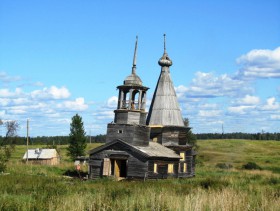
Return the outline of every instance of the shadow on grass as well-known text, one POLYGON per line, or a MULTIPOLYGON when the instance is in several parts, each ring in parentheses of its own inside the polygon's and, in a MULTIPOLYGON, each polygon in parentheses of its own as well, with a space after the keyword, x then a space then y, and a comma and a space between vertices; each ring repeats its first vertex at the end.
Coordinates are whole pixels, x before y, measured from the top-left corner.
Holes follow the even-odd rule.
POLYGON ((85 178, 87 177, 87 173, 82 171, 72 170, 67 170, 62 174, 65 176, 71 177, 74 178, 85 178))

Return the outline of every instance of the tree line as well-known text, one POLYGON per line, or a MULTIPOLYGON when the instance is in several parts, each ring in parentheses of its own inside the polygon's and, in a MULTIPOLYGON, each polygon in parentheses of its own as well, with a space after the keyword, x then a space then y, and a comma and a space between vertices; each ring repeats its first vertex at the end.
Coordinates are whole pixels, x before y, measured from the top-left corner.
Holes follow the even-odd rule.
MULTIPOLYGON (((245 133, 237 132, 235 133, 224 133, 226 134, 218 133, 202 133, 192 134, 197 137, 196 138, 200 140, 211 139, 237 139, 258 140, 273 140, 280 141, 280 133, 245 133)), ((32 145, 45 145, 49 146, 58 145, 65 145, 69 144, 69 136, 39 136, 35 137, 29 137, 29 144, 32 145)), ((92 136, 86 136, 86 142, 89 143, 105 143, 106 138, 106 134, 98 134, 100 135, 92 136)), ((26 143, 26 137, 14 137, 13 143, 17 145, 25 145, 26 143)), ((0 136, 0 142, 5 138, 0 136)))
MULTIPOLYGON (((65 145, 69 144, 69 136, 38 136, 36 137, 29 137, 29 145, 46 145, 50 146, 55 145, 65 145)), ((101 135, 91 136, 86 136, 86 139, 87 143, 104 143, 106 139, 106 135, 99 134, 101 135)), ((14 142, 13 143, 17 145, 26 145, 26 141, 27 139, 26 137, 22 137, 18 136, 14 138, 14 142)), ((0 136, 0 141, 4 139, 5 138, 0 136)))
POLYGON ((280 133, 268 133, 270 132, 262 133, 246 133, 236 132, 234 133, 201 133, 195 134, 198 140, 199 139, 203 139, 201 140, 210 139, 239 139, 256 140, 273 140, 280 141, 280 133))

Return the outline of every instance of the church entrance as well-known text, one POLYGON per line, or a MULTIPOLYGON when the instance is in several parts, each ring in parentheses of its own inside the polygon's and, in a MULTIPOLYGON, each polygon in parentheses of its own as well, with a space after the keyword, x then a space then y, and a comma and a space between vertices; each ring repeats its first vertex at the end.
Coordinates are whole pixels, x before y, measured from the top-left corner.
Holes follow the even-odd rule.
POLYGON ((127 174, 127 160, 121 159, 111 159, 111 175, 113 175, 117 178, 126 178, 127 174))

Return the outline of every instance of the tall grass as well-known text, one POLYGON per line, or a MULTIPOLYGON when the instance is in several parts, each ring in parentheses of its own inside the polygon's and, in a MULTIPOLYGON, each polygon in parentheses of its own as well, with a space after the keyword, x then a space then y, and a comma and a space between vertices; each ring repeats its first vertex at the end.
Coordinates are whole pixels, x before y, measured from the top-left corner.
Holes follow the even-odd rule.
MULTIPOLYGON (((173 179, 150 181, 126 181, 116 182, 110 179, 103 179, 83 181, 76 179, 71 179, 63 177, 63 173, 70 168, 73 168, 73 164, 64 160, 63 163, 55 167, 46 166, 26 165, 14 158, 9 164, 8 169, 10 174, 6 175, 0 175, 0 210, 107 210, 216 210, 279 210, 280 198, 280 174, 267 169, 276 167, 274 163, 264 162, 274 153, 277 157, 278 144, 263 153, 262 158, 263 162, 257 162, 267 170, 255 170, 251 171, 243 170, 239 167, 243 164, 251 160, 250 153, 245 155, 241 150, 236 150, 240 147, 238 141, 229 143, 220 141, 219 146, 215 149, 210 143, 204 142, 200 146, 200 150, 199 154, 204 165, 199 165, 196 170, 196 177, 188 179, 173 179), (230 169, 224 169, 216 168, 216 162, 228 162, 227 158, 228 156, 216 158, 209 156, 209 148, 212 148, 212 153, 215 154, 223 153, 223 145, 227 146, 232 144, 231 157, 234 168, 230 169), (245 159, 239 163, 234 159, 240 159, 241 156, 245 159)), ((248 146, 245 141, 243 148, 252 148, 252 157, 256 152, 253 146, 248 146)), ((247 144, 251 145, 251 141, 247 144)))

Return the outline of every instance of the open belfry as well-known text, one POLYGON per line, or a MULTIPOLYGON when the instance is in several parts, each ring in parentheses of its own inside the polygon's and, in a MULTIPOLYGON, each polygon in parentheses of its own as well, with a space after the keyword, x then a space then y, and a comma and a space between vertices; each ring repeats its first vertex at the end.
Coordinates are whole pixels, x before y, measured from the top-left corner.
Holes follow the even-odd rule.
POLYGON ((195 159, 196 153, 188 143, 187 134, 190 128, 185 126, 170 73, 170 68, 172 61, 169 57, 166 50, 166 40, 164 34, 164 52, 158 63, 161 67, 161 71, 150 107, 148 115, 145 110, 148 87, 143 86, 142 81, 136 72, 136 66, 138 38, 136 37, 135 49, 131 74, 125 78, 124 83, 116 88, 119 90, 117 109, 114 111, 115 115, 114 121, 108 124, 107 129, 106 144, 89 151, 89 177, 93 179, 101 177, 106 177, 110 176, 118 179, 163 179, 171 177, 176 178, 180 178, 191 177, 195 175, 195 159))

